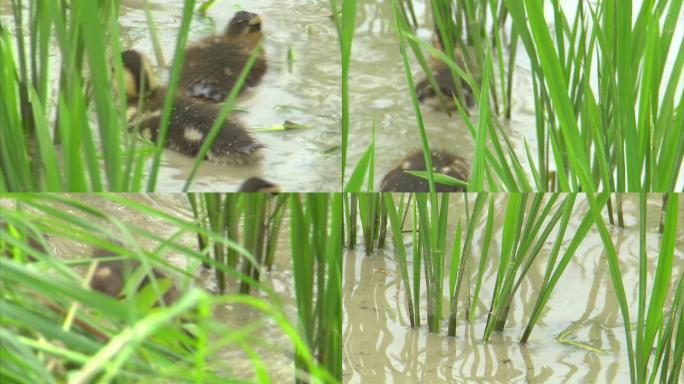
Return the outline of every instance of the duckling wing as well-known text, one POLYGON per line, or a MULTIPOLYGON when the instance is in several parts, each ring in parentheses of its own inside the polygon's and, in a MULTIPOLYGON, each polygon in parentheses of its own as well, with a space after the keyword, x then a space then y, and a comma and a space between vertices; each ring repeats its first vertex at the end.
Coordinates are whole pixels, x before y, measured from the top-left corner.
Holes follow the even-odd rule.
MULTIPOLYGON (((181 76, 181 88, 186 95, 214 102, 220 102, 225 100, 235 85, 250 55, 250 51, 235 43, 215 39, 189 48, 183 66, 181 76)), ((266 70, 266 60, 262 56, 252 67, 244 85, 249 87, 257 85, 266 70)))

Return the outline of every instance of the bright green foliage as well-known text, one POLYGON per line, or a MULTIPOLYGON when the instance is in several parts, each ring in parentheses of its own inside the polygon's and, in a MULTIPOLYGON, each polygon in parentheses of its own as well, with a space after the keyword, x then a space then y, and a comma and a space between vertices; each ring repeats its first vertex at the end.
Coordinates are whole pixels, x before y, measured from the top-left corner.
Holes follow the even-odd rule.
MULTIPOLYGON (((452 100, 441 94, 442 104, 454 104, 475 142, 468 188, 473 191, 569 191, 669 192, 681 183, 684 152, 684 95, 681 91, 684 71, 684 43, 673 39, 675 31, 684 28, 681 0, 643 1, 638 8, 609 1, 578 2, 574 12, 561 7, 559 1, 542 2, 534 0, 430 1, 434 29, 441 36, 445 49, 441 51, 415 37, 416 21, 411 1, 394 0, 394 22, 411 100, 428 168, 422 177, 435 181, 428 157, 430 142, 423 123, 423 112, 416 96, 412 71, 407 55, 406 45, 410 46, 419 64, 436 89, 434 76, 421 48, 450 67, 453 76, 464 83, 456 82, 456 97, 452 100), (514 76, 518 75, 516 57, 524 53, 530 58, 536 121, 536 157, 525 140, 525 153, 513 148, 508 132, 501 129, 501 120, 511 118, 511 98, 528 95, 513 95, 514 76), (478 104, 477 122, 465 106, 461 84, 469 85, 478 104), (453 47, 460 49, 465 57, 466 68, 459 67, 454 59, 453 47), (548 20, 543 8, 552 13, 548 20)), ((351 111, 343 108, 342 120, 348 122, 351 111)), ((445 184, 458 184, 445 179, 445 184)))
POLYGON ((409 206, 414 212, 411 227, 413 258, 409 261, 403 231, 404 226, 394 202, 399 198, 403 205, 404 196, 384 194, 383 198, 388 212, 396 259, 404 288, 411 327, 420 327, 419 309, 424 296, 430 333, 441 333, 440 319, 449 316, 448 336, 456 336, 457 317, 465 317, 467 321, 477 321, 474 313, 488 264, 497 270, 482 340, 487 341, 494 332, 502 332, 509 318, 511 306, 530 270, 543 266, 543 280, 532 289, 536 298, 520 341, 526 343, 552 295, 562 295, 555 288, 578 249, 589 234, 600 237, 606 250, 599 262, 608 262, 610 277, 622 317, 631 377, 634 383, 654 382, 675 383, 681 374, 684 346, 682 337, 684 284, 681 276, 672 275, 676 261, 675 248, 681 233, 681 212, 678 194, 668 194, 663 207, 662 233, 657 254, 647 256, 646 234, 648 219, 647 194, 639 195, 639 213, 640 249, 637 316, 634 322, 634 310, 629 305, 614 236, 609 229, 605 212, 611 194, 530 194, 512 193, 495 199, 505 210, 498 228, 494 225, 495 197, 480 192, 474 200, 474 206, 469 211, 469 195, 463 195, 466 214, 465 230, 459 218, 450 249, 450 260, 446 260, 446 235, 453 206, 449 209, 447 194, 432 196, 439 202, 436 209, 428 203, 430 193, 411 194, 409 206), (469 267, 475 234, 478 230, 480 256, 477 268, 469 267), (443 283, 446 279, 448 284, 450 307, 446 315, 440 304, 444 298, 443 283), (471 303, 463 316, 458 310, 459 299, 471 303), (579 214, 583 214, 572 234, 568 230, 569 224, 579 214), (484 226, 480 223, 487 200, 489 205, 484 226), (576 200, 588 206, 588 212, 582 213, 576 200), (491 249, 492 240, 496 235, 498 248, 491 249), (449 266, 448 280, 443 271, 449 266), (473 281, 474 288, 463 282, 473 281), (470 271, 477 271, 473 280, 470 271))
MULTIPOLYGON (((122 50, 119 26, 119 1, 105 2, 86 0, 73 0, 66 6, 65 2, 44 0, 12 0, 14 15, 13 36, 6 25, 0 23, 0 127, 0 158, 1 162, 0 191, 129 191, 156 191, 162 152, 166 142, 171 111, 179 81, 192 18, 195 0, 184 2, 161 122, 157 143, 142 142, 129 128, 126 112, 125 92, 115 92, 125 88, 123 71, 120 56, 122 50), (59 66, 59 79, 49 77, 50 69, 59 66)), ((222 124, 233 109, 237 95, 261 49, 255 49, 231 91, 200 150, 184 186, 184 191, 189 189, 203 160, 222 124)), ((145 12, 149 31, 159 65, 165 66, 150 9, 146 7, 145 12)))
MULTIPOLYGON (((7 226, 0 227, 0 334, 3 358, 0 364, 0 381, 23 383, 67 381, 78 383, 115 381, 224 382, 242 377, 244 372, 231 373, 232 365, 214 358, 229 348, 242 349, 251 361, 255 381, 270 382, 270 365, 259 350, 278 348, 287 356, 296 351, 296 367, 314 382, 337 383, 341 376, 341 195, 308 195, 305 211, 291 222, 293 231, 303 222, 309 223, 312 252, 316 271, 325 275, 306 290, 315 293, 316 306, 309 304, 312 328, 303 328, 297 319, 288 319, 277 295, 267 286, 259 284, 252 268, 247 275, 235 267, 208 257, 209 248, 236 251, 236 258, 246 264, 263 265, 264 261, 253 255, 255 232, 264 222, 250 222, 252 214, 259 220, 267 211, 271 221, 281 221, 288 201, 299 200, 298 196, 240 195, 236 204, 242 207, 244 247, 226 236, 227 228, 221 226, 225 211, 219 210, 220 216, 206 215, 205 209, 219 203, 229 210, 232 206, 218 195, 191 196, 200 215, 195 220, 159 209, 137 199, 122 195, 100 195, 85 199, 56 194, 14 194, 6 197, 0 219, 7 226), (114 259, 135 259, 141 266, 128 277, 124 290, 125 298, 121 300, 87 289, 93 258, 79 255, 55 256, 49 245, 55 241, 74 241, 85 246, 104 248, 118 254, 114 259), (214 295, 189 285, 203 261, 260 291, 259 298, 248 295, 214 295), (243 325, 228 327, 211 316, 217 306, 249 307, 261 314, 243 325), (173 229, 170 233, 162 233, 156 228, 141 227, 99 208, 95 201, 135 212, 173 229), (152 307, 167 288, 171 280, 152 274, 153 268, 170 276, 181 287, 182 297, 170 306, 152 307), (265 327, 278 329, 290 342, 289 346, 276 345, 260 335, 265 327), (164 257, 169 251, 187 258, 184 269, 169 263, 164 257), (203 240, 204 248, 197 249, 179 240, 189 234, 203 240), (136 287, 144 277, 152 283, 137 293, 136 287), (29 246, 28 237, 45 246, 45 251, 29 246), (73 268, 77 265, 88 267, 85 277, 73 268), (282 204, 274 208, 268 198, 282 204), (149 250, 140 244, 154 244, 149 250)), ((309 280, 295 272, 297 300, 309 280)), ((263 240, 277 242, 271 237, 276 229, 271 226, 263 240)), ((298 258, 292 265, 302 267, 298 258)))

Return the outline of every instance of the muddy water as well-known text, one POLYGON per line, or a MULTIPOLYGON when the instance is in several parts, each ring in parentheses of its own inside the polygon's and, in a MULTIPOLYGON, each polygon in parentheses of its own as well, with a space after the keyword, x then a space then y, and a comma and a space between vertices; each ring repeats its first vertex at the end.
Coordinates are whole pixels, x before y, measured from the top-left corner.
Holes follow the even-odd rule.
MULTIPOLYGON (((211 318, 214 323, 211 329, 217 334, 210 336, 213 341, 212 348, 230 332, 237 331, 249 325, 257 325, 248 340, 252 341, 251 346, 267 364, 269 376, 275 382, 289 382, 294 375, 293 354, 290 341, 275 323, 267 318, 262 313, 247 306, 228 304, 214 306, 211 318)), ((178 237, 178 227, 158 218, 153 217, 94 194, 71 195, 85 204, 109 213, 128 225, 151 231, 162 238, 175 238, 178 244, 189 247, 196 247, 196 236, 188 232, 178 237)), ((285 222, 282 227, 274 261, 273 271, 268 272, 264 271, 261 275, 262 284, 273 291, 284 312, 294 325, 297 318, 290 253, 289 238, 285 222)), ((240 378, 253 378, 254 374, 252 361, 246 353, 238 347, 230 345, 221 347, 208 358, 212 370, 240 378)), ((199 287, 211 292, 216 292, 217 288, 213 273, 203 269, 198 262, 170 250, 163 255, 167 260, 188 273, 192 278, 175 278, 181 289, 191 286, 199 287)), ((181 219, 192 220, 192 212, 184 194, 129 194, 125 196, 137 202, 173 215, 181 219)), ((89 257, 92 251, 90 246, 72 240, 50 235, 49 243, 57 257, 68 259, 89 257)), ((153 249, 159 245, 150 239, 139 236, 130 226, 131 233, 144 249, 153 249)), ((88 216, 88 220, 105 229, 118 232, 115 226, 109 222, 95 220, 92 216, 88 216)), ((74 215, 83 216, 83 212, 67 206, 59 205, 64 212, 74 215)), ((4 209, 10 209, 14 204, 8 199, 1 199, 0 204, 4 209)), ((237 283, 229 282, 228 294, 237 292, 237 283)), ((266 298, 265 294, 255 292, 255 295, 266 298)))
MULTIPOLYGON (((421 300, 421 326, 417 329, 410 329, 399 268, 390 249, 377 252, 368 258, 362 249, 345 253, 343 289, 343 334, 344 340, 343 383, 434 383, 457 382, 533 383, 556 382, 585 383, 593 382, 620 383, 629 382, 626 347, 621 316, 613 292, 604 248, 598 234, 592 230, 582 244, 560 280, 527 344, 518 343, 535 300, 546 266, 545 258, 552 246, 553 233, 516 295, 504 332, 493 335, 490 342, 483 342, 482 337, 498 265, 491 261, 500 244, 501 222, 494 224, 498 230, 490 248, 490 259, 488 263, 474 323, 467 323, 461 310, 455 339, 446 337, 447 325, 444 319, 440 334, 430 334, 427 329, 425 295, 421 300)), ((639 234, 638 229, 638 201, 629 198, 625 205, 626 228, 609 227, 619 255, 623 280, 630 306, 630 312, 634 317, 637 295, 639 234)), ((660 198, 651 198, 649 202, 648 232, 647 237, 651 279, 659 249, 658 233, 660 198)), ((684 273, 684 231, 679 228, 673 277, 684 273)), ((584 201, 578 197, 575 208, 576 214, 566 233, 572 234, 588 210, 584 201)), ((470 267, 473 277, 479 261, 481 231, 476 231, 470 267)), ((454 196, 452 221, 464 216, 462 198, 454 196)), ((501 196, 497 205, 497 217, 501 218, 506 210, 501 196)), ((461 300, 458 308, 465 308, 465 301, 461 300)), ((466 286, 474 286, 466 280, 466 286)))
MULTIPOLYGON (((371 141, 373 124, 376 129, 376 174, 379 175, 376 190, 383 175, 399 164, 401 159, 409 153, 422 148, 419 131, 411 99, 394 24, 394 16, 391 1, 375 0, 359 0, 356 18, 356 27, 352 49, 350 84, 350 101, 351 119, 350 128, 348 170, 353 169, 371 141)), ((521 46, 516 58, 512 99, 512 116, 510 120, 502 119, 500 122, 528 176, 532 180, 525 149, 526 141, 532 154, 537 152, 535 125, 535 110, 530 62, 521 46)), ((448 150, 469 160, 473 158, 474 142, 465 124, 456 111, 450 118, 445 111, 422 106, 421 110, 431 148, 448 150)), ((417 36, 427 42, 431 41, 433 24, 430 14, 429 1, 413 1, 419 27, 416 31, 417 36)), ((422 78, 422 70, 411 49, 407 47, 411 68, 415 82, 422 78)), ((578 0, 560 0, 561 5, 569 18, 575 11, 578 0)), ((673 41, 680 41, 684 36, 684 24, 679 23, 673 41)), ((552 10, 547 2, 547 22, 553 28, 552 10)), ((677 191, 684 187, 684 172, 680 172, 677 191)), ((477 124, 477 110, 471 110, 471 119, 477 124)), ((676 54, 675 50, 667 67, 671 68, 676 54)), ((633 0, 634 7, 641 6, 641 1, 633 0)), ((349 177, 352 172, 346 171, 345 178, 349 177)))

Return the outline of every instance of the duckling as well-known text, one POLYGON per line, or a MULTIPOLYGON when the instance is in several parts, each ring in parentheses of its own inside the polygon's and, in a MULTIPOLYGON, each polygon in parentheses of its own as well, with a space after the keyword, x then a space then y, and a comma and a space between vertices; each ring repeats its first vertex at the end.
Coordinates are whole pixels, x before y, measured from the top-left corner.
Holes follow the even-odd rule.
MULTIPOLYGON (((95 290, 115 298, 119 298, 123 292, 126 278, 135 272, 140 265, 140 261, 130 259, 124 260, 116 260, 100 261, 97 266, 90 282, 90 287, 95 290)), ((179 289, 173 283, 166 291, 163 296, 163 303, 167 305, 171 304, 177 300, 181 295, 179 289)), ((113 252, 100 248, 96 248, 93 252, 93 258, 103 258, 120 256, 113 252)), ((170 279, 165 274, 153 268, 152 272, 156 280, 170 279)), ((137 288, 138 293, 151 283, 149 276, 146 276, 137 288)))
MULTIPOLYGON (((425 171, 426 167, 423 152, 420 150, 413 153, 402 160, 401 164, 386 174, 381 183, 381 191, 386 192, 429 192, 429 185, 428 180, 405 172, 406 171, 425 171)), ((433 150, 431 153, 433 171, 466 181, 468 178, 468 170, 469 166, 465 160, 459 156, 446 152, 433 150)), ((465 188, 435 183, 435 190, 438 192, 462 192, 465 188)))
MULTIPOLYGON (((222 35, 207 37, 188 47, 182 69, 180 83, 181 91, 190 96, 213 102, 221 102, 226 99, 237 81, 252 52, 262 40, 261 19, 257 14, 243 11, 239 11, 233 16, 222 35)), ((240 92, 249 87, 253 87, 257 85, 267 70, 267 63, 263 50, 253 64, 240 92)))
POLYGON ((280 192, 279 186, 258 177, 251 177, 243 182, 238 191, 239 192, 262 192, 275 193, 280 192))
MULTIPOLYGON (((448 107, 454 107, 452 99, 456 94, 457 88, 451 69, 441 60, 432 59, 430 67, 436 82, 442 94, 449 98, 448 103, 448 107)), ((444 106, 437 97, 437 93, 426 76, 416 84, 416 94, 419 101, 433 107, 438 108, 444 106)), ((458 79, 462 90, 467 107, 472 107, 475 103, 473 92, 470 86, 462 79, 458 79)), ((454 49, 454 55, 455 63, 460 67, 464 69, 473 67, 466 65, 466 60, 463 51, 460 47, 456 46, 454 49)), ((433 36, 433 45, 440 50, 444 51, 441 35, 437 30, 433 36)), ((478 78, 479 74, 474 74, 478 78)))
MULTIPOLYGON (((139 124, 141 135, 155 142, 158 136, 167 89, 156 85, 156 80, 147 60, 141 53, 133 50, 124 51, 122 55, 125 72, 129 125, 132 130, 139 124), (142 110, 138 110, 140 98, 142 98, 142 110)), ((199 101, 180 94, 174 100, 169 123, 166 147, 189 156, 197 155, 219 112, 217 106, 199 101)), ((223 123, 210 149, 206 155, 206 159, 221 164, 251 164, 259 159, 259 149, 265 147, 254 139, 237 119, 227 118, 223 123)))

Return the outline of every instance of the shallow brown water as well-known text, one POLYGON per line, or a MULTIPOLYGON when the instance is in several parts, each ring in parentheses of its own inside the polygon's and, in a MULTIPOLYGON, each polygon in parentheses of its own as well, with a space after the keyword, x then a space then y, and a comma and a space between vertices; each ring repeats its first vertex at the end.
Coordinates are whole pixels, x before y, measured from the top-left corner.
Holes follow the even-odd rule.
MULTIPOLYGON (((493 239, 475 321, 467 324, 460 310, 456 338, 446 337, 447 325, 444 318, 440 334, 430 334, 427 329, 425 295, 421 300, 421 326, 417 329, 410 328, 399 268, 390 249, 376 252, 370 257, 364 256, 363 249, 347 252, 344 257, 343 304, 344 324, 343 383, 441 383, 445 382, 466 383, 540 383, 549 382, 582 383, 595 382, 620 383, 629 382, 629 372, 622 320, 614 295, 603 245, 596 231, 592 230, 579 248, 555 289, 527 344, 518 342, 535 301, 546 265, 546 257, 555 237, 551 235, 516 295, 504 332, 493 335, 490 342, 483 342, 482 337, 498 265, 492 261, 500 244, 501 219, 505 209, 500 195, 495 224, 498 231, 493 239), (562 342, 557 339, 562 335, 570 342, 562 342), (585 347, 572 346, 573 341, 585 347)), ((626 228, 609 227, 621 261, 621 270, 632 318, 636 312, 639 238, 637 201, 631 198, 625 204, 626 228)), ((651 278, 652 279, 659 248, 658 224, 660 219, 660 198, 649 199, 648 232, 647 236, 651 278)), ((679 229, 672 282, 684 271, 684 230, 679 229)), ((571 237, 587 210, 583 198, 578 198, 566 238, 571 237)), ((473 277, 479 261, 481 235, 476 233, 470 266, 473 277)), ((454 214, 452 219, 463 215, 462 197, 453 196, 454 214)), ((465 301, 461 300, 458 308, 465 308, 465 301)), ((472 287, 474 283, 466 280, 465 284, 472 287)))

